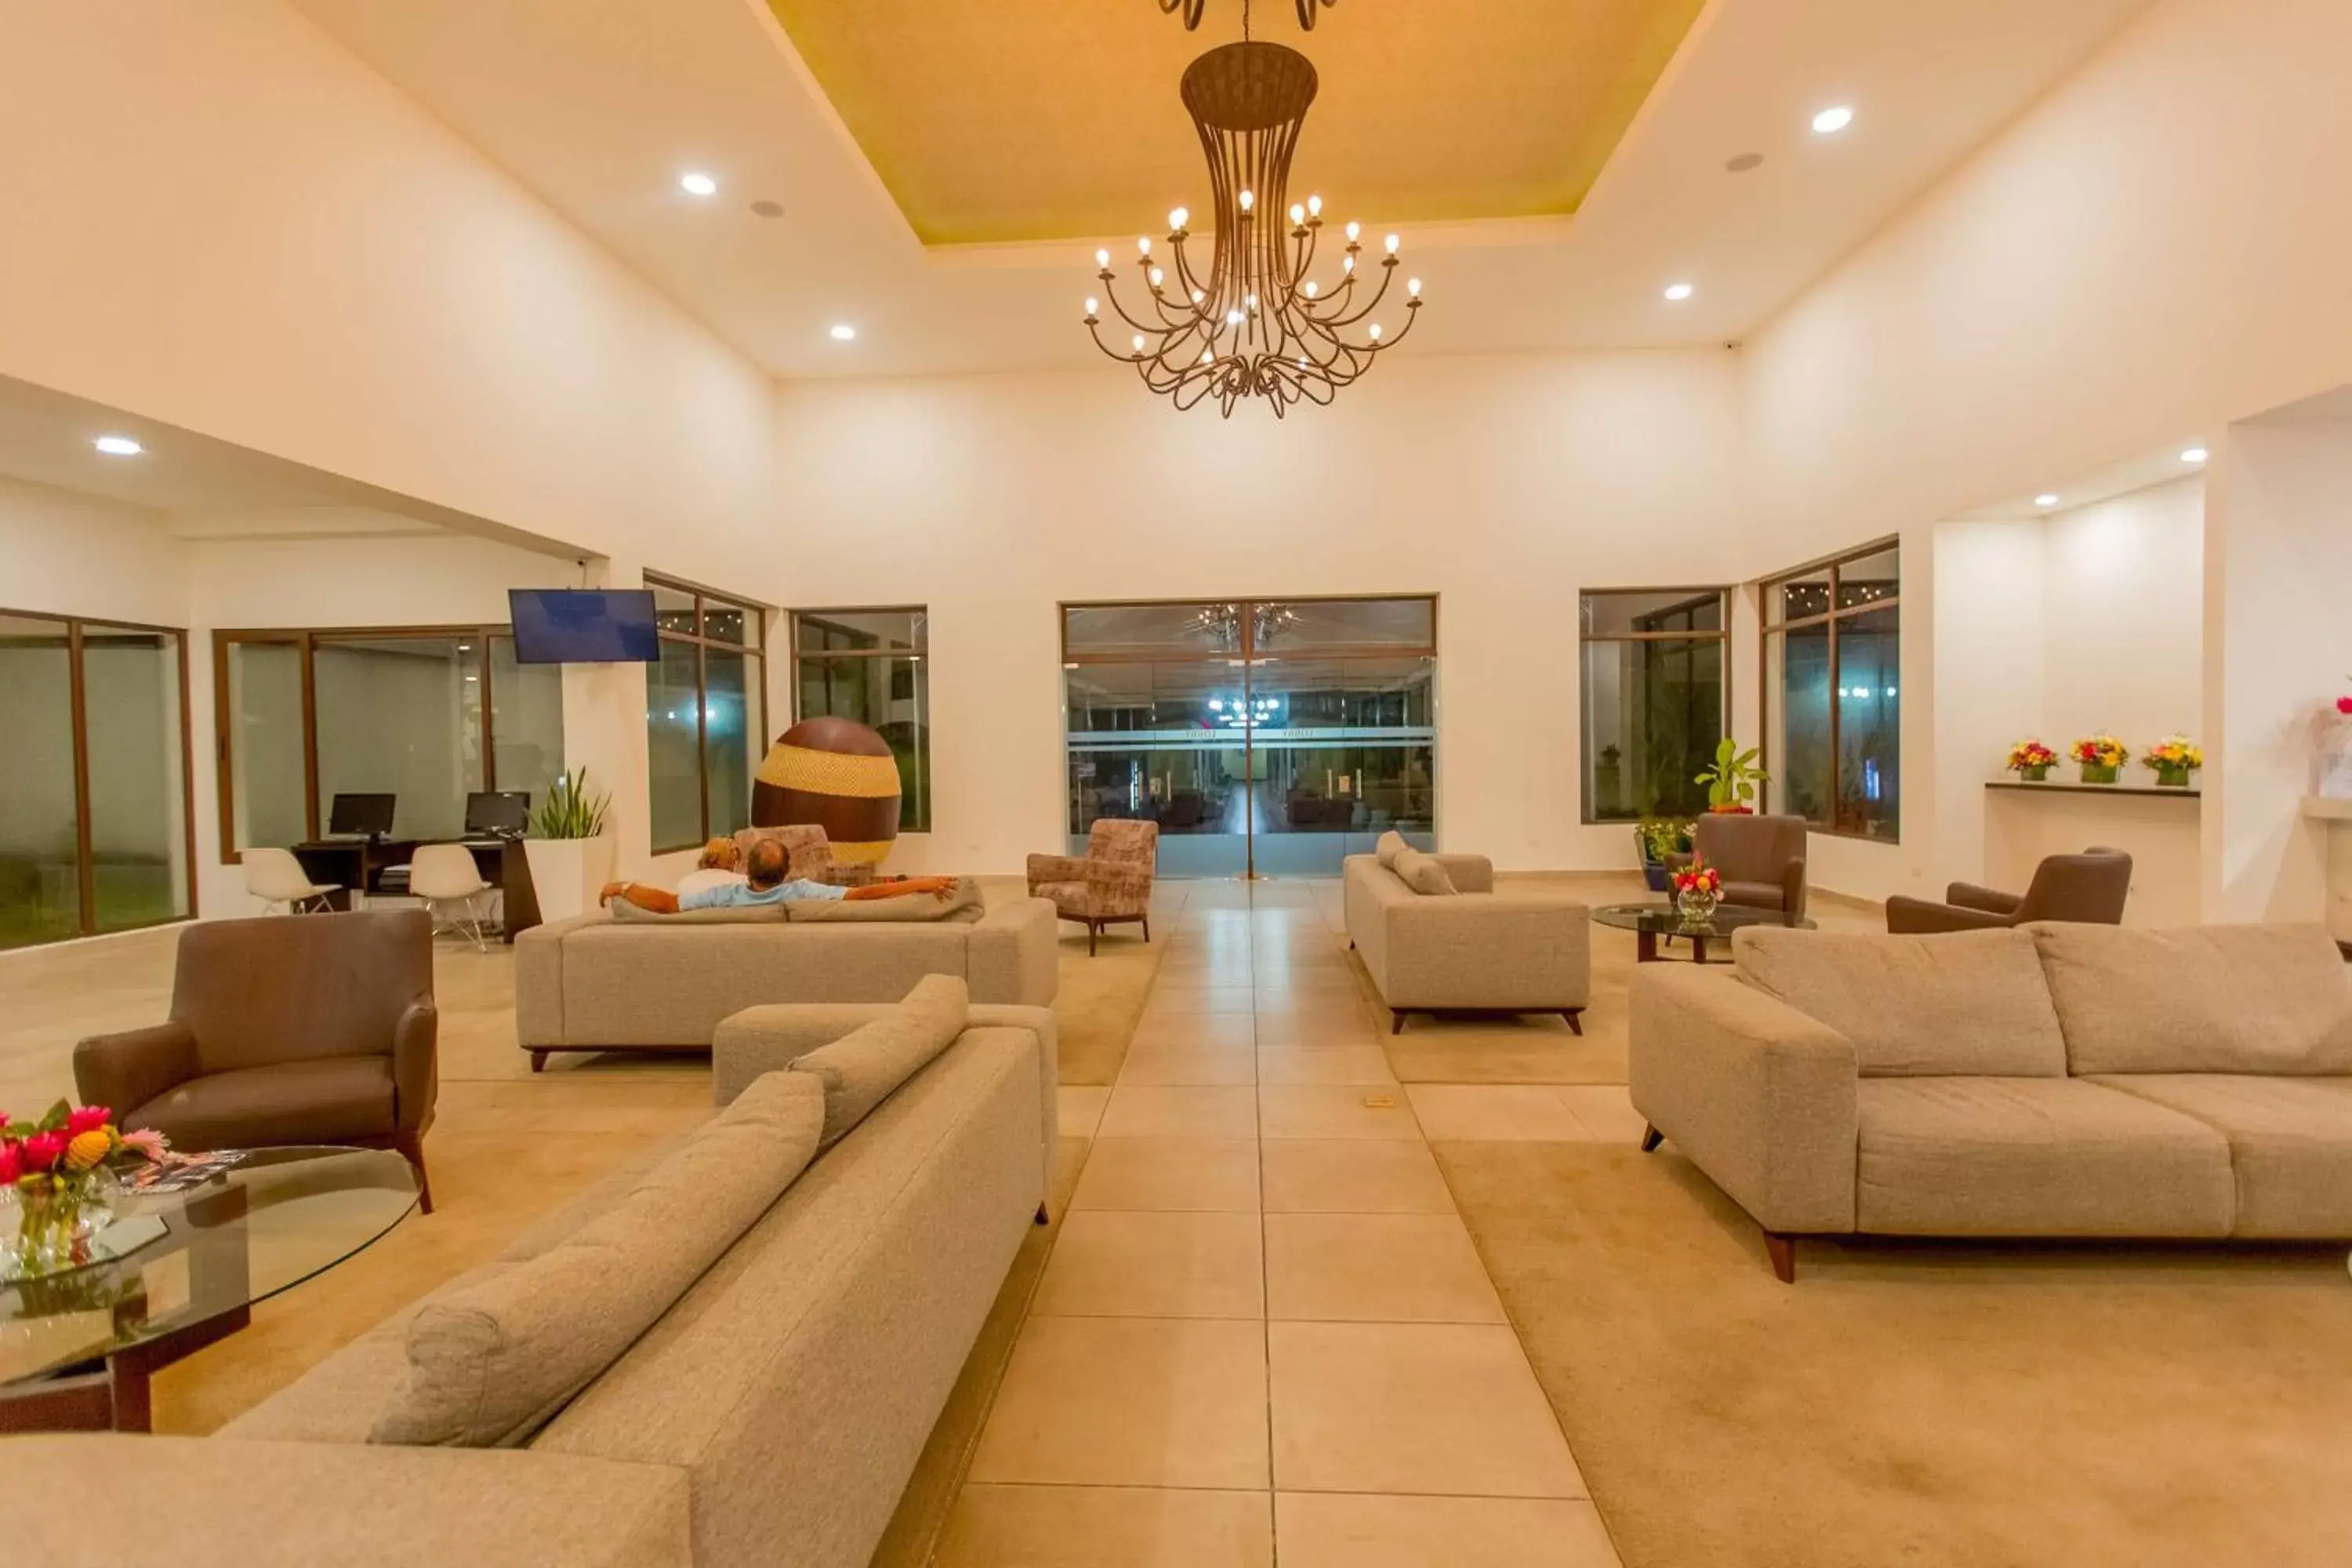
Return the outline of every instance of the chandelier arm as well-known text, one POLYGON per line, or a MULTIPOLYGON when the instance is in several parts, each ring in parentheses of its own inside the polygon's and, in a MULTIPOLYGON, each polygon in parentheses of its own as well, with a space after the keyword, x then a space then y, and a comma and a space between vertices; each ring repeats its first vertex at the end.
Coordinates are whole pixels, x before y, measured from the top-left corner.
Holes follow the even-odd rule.
POLYGON ((1348 314, 1324 317, 1326 323, 1336 329, 1351 326, 1362 320, 1380 306, 1391 286, 1395 261, 1392 258, 1384 267, 1378 288, 1362 306, 1348 314))
POLYGON ((1107 270, 1101 277, 1104 287, 1104 298, 1119 319, 1137 331, 1151 333, 1165 330, 1136 317, 1129 311, 1117 294, 1114 280, 1107 270))

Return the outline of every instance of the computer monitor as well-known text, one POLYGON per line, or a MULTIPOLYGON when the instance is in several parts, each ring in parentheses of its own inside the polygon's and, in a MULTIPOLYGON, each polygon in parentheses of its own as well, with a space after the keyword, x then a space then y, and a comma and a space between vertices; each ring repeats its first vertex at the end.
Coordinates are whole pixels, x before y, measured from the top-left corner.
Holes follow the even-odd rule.
POLYGON ((467 793, 464 826, 467 834, 508 837, 523 836, 528 825, 530 794, 524 791, 467 793))
POLYGON ((333 835, 380 838, 389 836, 394 826, 396 797, 394 794, 356 793, 338 793, 331 799, 329 832, 333 835))

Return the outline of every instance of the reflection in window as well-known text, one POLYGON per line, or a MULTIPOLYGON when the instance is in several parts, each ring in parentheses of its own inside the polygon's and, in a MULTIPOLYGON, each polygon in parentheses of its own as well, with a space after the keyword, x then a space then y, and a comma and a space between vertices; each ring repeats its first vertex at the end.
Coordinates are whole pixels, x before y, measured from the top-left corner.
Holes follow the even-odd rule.
POLYGON ((803 720, 822 716, 846 718, 872 729, 889 745, 900 776, 900 831, 929 832, 932 821, 929 741, 930 710, 927 612, 919 608, 868 610, 803 610, 793 614, 795 718, 803 720))
POLYGON ((352 639, 320 637, 313 649, 319 820, 328 820, 334 796, 351 792, 394 795, 394 837, 407 839, 446 839, 462 836, 466 795, 484 788, 479 702, 481 654, 475 637, 447 636, 352 639))
POLYGON ((687 849, 750 825, 751 782, 768 747, 764 713, 764 614, 754 605, 648 576, 646 582, 655 595, 661 658, 647 668, 648 792, 654 852, 687 849))
POLYGON ((1626 821, 1652 816, 1690 816, 1706 810, 1707 791, 1694 780, 1710 763, 1727 725, 1725 594, 1724 590, 1584 593, 1580 610, 1584 821, 1626 821))
POLYGON ((1897 548, 1879 545, 1796 577, 1766 584, 1764 643, 1768 795, 1772 809, 1800 816, 1824 830, 1894 843, 1900 836, 1900 572, 1897 548))

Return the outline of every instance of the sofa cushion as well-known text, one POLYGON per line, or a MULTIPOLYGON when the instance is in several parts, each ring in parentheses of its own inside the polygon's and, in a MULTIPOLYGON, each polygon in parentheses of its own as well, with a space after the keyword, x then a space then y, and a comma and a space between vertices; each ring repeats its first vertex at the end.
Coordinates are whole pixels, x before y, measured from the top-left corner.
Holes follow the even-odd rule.
POLYGON ((2352 1077, 2292 1078, 2274 1075, 2148 1074, 2102 1078, 2093 1081, 2188 1115, 2217 1131, 2229 1143, 2236 1186, 2235 1236, 2273 1238, 2352 1239, 2352 1077))
POLYGON ((2020 1077, 2064 1075, 2066 1046, 2029 934, 2007 931, 1925 936, 1838 934, 1754 926, 1736 931, 1733 945, 1738 970, 1746 979, 1853 1040, 1862 1077, 1970 1075, 2020 1077))
POLYGON ((2235 1197, 2228 1144, 2220 1133, 2192 1118, 2083 1079, 2044 1077, 1916 1077, 1862 1080, 1857 1087, 1856 1226, 1860 1231, 1887 1235, 2211 1237, 2231 1234, 2235 1197))
POLYGON ((1399 856, 1412 847, 1400 833, 1392 829, 1381 834, 1375 842, 1375 856, 1379 864, 1384 868, 1394 869, 1399 856))
POLYGON ((211 1074, 184 1081, 123 1118, 125 1130, 152 1129, 163 1131, 174 1145, 191 1151, 294 1143, 331 1143, 387 1137, 395 1128, 395 1098, 391 1057, 383 1055, 322 1057, 211 1074))
POLYGON ((900 1085, 945 1049, 964 1030, 969 1014, 968 987, 961 978, 936 975, 924 978, 889 1015, 793 1060, 790 1071, 814 1076, 823 1086, 824 1111, 821 1147, 829 1147, 852 1130, 900 1085))
POLYGON ((974 879, 960 877, 945 897, 916 894, 891 899, 795 901, 788 906, 790 921, 802 923, 919 922, 949 921, 975 921, 982 917, 982 892, 974 879))
POLYGON ((1457 890, 1444 865, 1433 856, 1408 847, 1398 853, 1392 867, 1393 871, 1414 893, 1427 896, 1451 896, 1457 890))
POLYGON ((2165 931, 2052 922, 2031 925, 2066 1038, 2069 1066, 2076 1074, 2203 1073, 2352 1074, 2352 982, 2336 945, 2319 925, 2220 925, 2165 931))
POLYGON ((786 921, 788 906, 783 904, 737 906, 666 912, 646 910, 624 899, 614 898, 609 906, 615 925, 648 925, 672 927, 702 925, 775 924, 786 921))
POLYGON ((378 1415, 368 1435, 372 1443, 504 1447, 520 1444, 612 1363, 768 1209, 815 1154, 824 1121, 821 1086, 791 1074, 772 1074, 756 1082, 646 1175, 629 1196, 537 1257, 488 1272, 467 1289, 438 1296, 421 1308, 408 1327, 408 1379, 378 1415))

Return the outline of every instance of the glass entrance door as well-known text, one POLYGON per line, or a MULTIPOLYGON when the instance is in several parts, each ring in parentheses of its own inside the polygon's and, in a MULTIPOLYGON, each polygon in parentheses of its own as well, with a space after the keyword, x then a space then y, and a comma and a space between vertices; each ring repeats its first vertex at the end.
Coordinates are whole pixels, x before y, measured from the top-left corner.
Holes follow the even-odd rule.
POLYGON ((1074 853, 1082 852, 1092 822, 1106 817, 1145 818, 1160 825, 1160 869, 1164 876, 1336 875, 1346 854, 1368 852, 1380 834, 1393 828, 1426 848, 1434 843, 1434 600, 1411 599, 1205 602, 1066 606, 1064 633, 1069 827, 1074 853))

